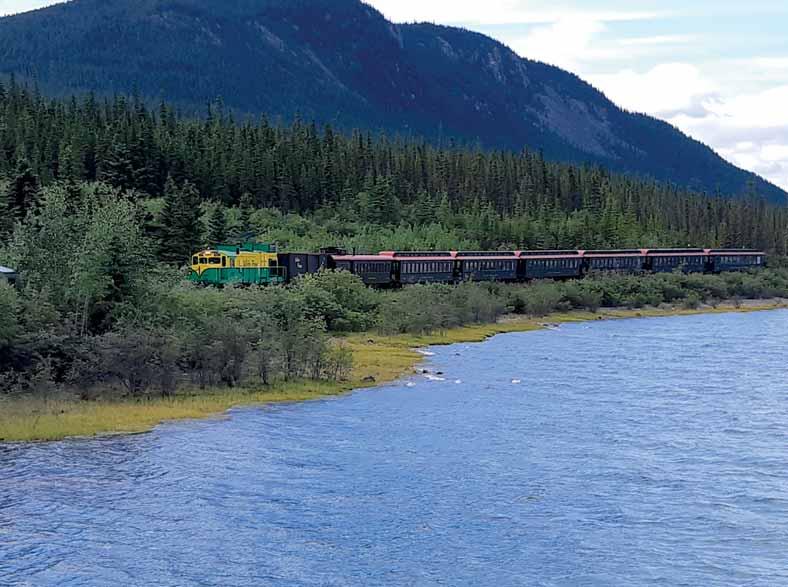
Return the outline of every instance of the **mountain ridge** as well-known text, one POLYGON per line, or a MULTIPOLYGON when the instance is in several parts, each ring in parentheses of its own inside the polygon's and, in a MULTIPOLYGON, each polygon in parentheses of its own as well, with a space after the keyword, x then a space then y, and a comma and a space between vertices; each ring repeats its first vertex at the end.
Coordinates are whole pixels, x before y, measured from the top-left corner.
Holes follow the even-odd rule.
POLYGON ((371 6, 355 0, 73 0, 67 3, 0 19, 0 73, 34 80, 45 92, 60 95, 90 92, 104 94, 137 92, 149 99, 166 99, 196 112, 218 97, 235 112, 289 118, 297 116, 344 128, 359 127, 421 137, 479 144, 485 148, 541 149, 549 159, 592 163, 701 191, 733 196, 756 192, 777 203, 787 203, 787 193, 754 174, 737 168, 705 146, 663 121, 620 109, 601 92, 571 72, 521 57, 497 40, 467 30, 428 23, 392 23, 371 6))

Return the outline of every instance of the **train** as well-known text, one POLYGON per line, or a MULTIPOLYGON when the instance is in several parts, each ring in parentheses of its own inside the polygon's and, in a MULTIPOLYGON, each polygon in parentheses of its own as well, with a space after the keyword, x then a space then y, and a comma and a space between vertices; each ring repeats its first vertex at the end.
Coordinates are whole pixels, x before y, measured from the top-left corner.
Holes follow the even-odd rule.
POLYGON ((275 244, 243 243, 219 246, 192 254, 190 278, 193 282, 209 285, 266 285, 285 284, 301 276, 325 270, 346 271, 356 275, 367 285, 380 288, 435 283, 455 284, 468 281, 525 282, 538 279, 577 279, 592 273, 662 273, 678 271, 686 273, 716 273, 754 269, 766 266, 767 254, 759 250, 690 248, 683 249, 561 250, 517 251, 386 251, 375 254, 357 254, 334 248, 326 248, 317 253, 279 253, 275 244))

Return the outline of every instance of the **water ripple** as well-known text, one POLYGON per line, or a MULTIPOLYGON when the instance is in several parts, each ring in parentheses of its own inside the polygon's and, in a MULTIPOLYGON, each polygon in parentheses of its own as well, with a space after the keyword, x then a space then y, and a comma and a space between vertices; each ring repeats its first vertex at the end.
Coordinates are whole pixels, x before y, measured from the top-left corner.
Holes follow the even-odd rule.
POLYGON ((35 445, 0 446, 0 586, 9 585, 274 585, 278 586, 477 585, 513 586, 788 585, 788 364, 785 360, 788 311, 567 325, 556 331, 501 336, 482 344, 431 349, 432 371, 445 372, 445 381, 419 378, 335 400, 296 405, 233 410, 227 419, 168 424, 147 435, 35 445))

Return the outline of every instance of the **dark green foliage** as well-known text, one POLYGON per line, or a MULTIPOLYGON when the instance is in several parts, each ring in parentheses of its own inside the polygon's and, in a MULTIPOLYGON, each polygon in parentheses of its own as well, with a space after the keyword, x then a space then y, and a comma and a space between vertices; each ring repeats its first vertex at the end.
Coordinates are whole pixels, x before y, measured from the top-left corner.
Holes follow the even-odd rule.
POLYGON ((516 312, 533 316, 543 316, 560 309, 560 305, 565 296, 559 284, 552 282, 537 282, 523 288, 519 288, 513 292, 511 298, 516 312))
POLYGON ((161 215, 162 235, 160 254, 162 260, 179 265, 187 263, 192 252, 196 250, 201 241, 200 204, 200 195, 194 185, 187 180, 179 187, 170 176, 165 186, 164 197, 164 208, 161 215))
MULTIPOLYGON (((340 244, 372 251, 384 248, 590 248, 677 245, 758 247, 784 255, 788 239, 788 208, 769 205, 762 199, 725 200, 681 191, 654 182, 615 175, 595 167, 579 167, 549 163, 538 153, 485 152, 478 149, 436 148, 423 143, 372 137, 357 130, 348 136, 298 122, 289 127, 273 127, 265 121, 236 123, 217 106, 208 122, 179 118, 167 104, 153 112, 123 98, 101 102, 92 99, 50 102, 34 96, 28 89, 19 86, 0 96, 0 139, 8 163, 5 193, 32 192, 30 172, 46 187, 58 179, 73 183, 103 177, 119 188, 133 188, 129 197, 143 200, 165 196, 165 211, 146 205, 145 233, 161 241, 163 258, 173 263, 184 263, 195 244, 219 242, 221 218, 203 218, 200 227, 193 218, 198 208, 215 213, 218 202, 225 206, 225 238, 238 241, 247 233, 303 248, 340 244), (32 169, 20 174, 31 151, 39 154, 30 163, 32 169)), ((4 218, 8 235, 11 218, 4 218)))
POLYGON ((323 321, 328 329, 334 331, 362 331, 373 326, 373 317, 379 303, 378 296, 353 275, 346 272, 325 271, 299 278, 293 286, 293 291, 303 302, 304 314, 308 317, 323 321))
POLYGON ((224 207, 221 205, 216 205, 208 220, 207 240, 206 244, 213 245, 224 243, 227 236, 227 227, 224 207))
POLYGON ((26 215, 36 204, 39 188, 39 180, 27 160, 23 159, 18 163, 15 175, 11 177, 6 190, 5 198, 8 209, 2 213, 7 214, 12 218, 19 219, 23 219, 26 215))
MULTIPOLYGON (((432 144, 480 144, 487 148, 542 150, 550 160, 586 161, 695 189, 732 195, 746 194, 748 182, 767 198, 784 203, 786 194, 777 187, 724 161, 710 149, 660 120, 620 110, 601 93, 569 72, 519 57, 502 44, 475 32, 425 23, 394 25, 360 0, 167 0, 79 0, 0 20, 0 73, 31 76, 48 92, 60 95, 122 92, 136 97, 126 101, 134 111, 144 96, 151 102, 164 97, 184 110, 206 116, 204 129, 210 135, 221 113, 204 107, 220 96, 233 112, 291 120, 297 115, 324 123, 426 137, 432 144)), ((102 163, 85 156, 78 164, 92 181, 98 176, 124 188, 130 185, 150 193, 152 175, 161 175, 161 165, 174 160, 157 150, 157 129, 128 119, 134 133, 92 144, 90 134, 76 128, 51 150, 29 151, 45 158, 66 143, 73 148, 98 147, 102 163), (154 161, 143 161, 140 154, 153 155, 154 161)), ((299 188, 338 192, 347 176, 335 167, 336 159, 323 157, 305 169, 296 163, 279 167, 261 152, 259 142, 246 152, 237 169, 262 168, 269 184, 264 197, 268 203, 300 212, 299 188)), ((230 160, 220 158, 228 142, 211 142, 202 155, 212 158, 209 190, 200 184, 202 192, 218 199, 235 198, 248 186, 240 185, 222 170, 230 160)), ((510 178, 502 166, 492 174, 487 188, 496 200, 510 178)), ((449 193, 462 186, 449 159, 445 161, 439 179, 451 183, 449 193)), ((571 189, 563 197, 575 206, 584 196, 571 189)), ((74 172, 54 168, 50 173, 63 177, 74 172)), ((10 83, 9 93, 19 91, 10 83)))

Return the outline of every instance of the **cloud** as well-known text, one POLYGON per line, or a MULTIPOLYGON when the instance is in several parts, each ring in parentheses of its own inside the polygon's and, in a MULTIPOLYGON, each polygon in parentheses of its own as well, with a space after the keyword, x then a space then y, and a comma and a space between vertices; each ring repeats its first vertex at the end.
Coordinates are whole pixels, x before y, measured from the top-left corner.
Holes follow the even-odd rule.
POLYGON ((571 70, 582 75, 616 63, 658 58, 663 55, 671 55, 680 48, 697 42, 699 37, 688 35, 661 35, 612 38, 615 20, 611 14, 569 13, 558 17, 552 22, 531 27, 526 36, 505 40, 520 55, 571 70))
POLYGON ((784 105, 788 103, 788 84, 758 92, 715 99, 704 104, 706 111, 704 116, 694 117, 682 112, 668 120, 690 135, 714 146, 722 156, 735 164, 765 177, 788 191, 788 111, 784 105))
POLYGON ((547 26, 536 27, 527 37, 512 41, 511 46, 520 55, 531 59, 545 62, 570 70, 577 70, 580 61, 596 58, 605 57, 604 53, 594 52, 590 47, 594 37, 605 30, 605 24, 599 20, 576 17, 565 17, 547 26))
POLYGON ((643 73, 628 69, 612 74, 590 75, 590 81, 618 105, 632 111, 642 112, 667 118, 672 118, 681 114, 692 117, 704 117, 708 112, 705 105, 714 103, 719 89, 715 83, 704 77, 700 69, 693 64, 676 62, 660 64, 643 73))
POLYGON ((19 13, 44 7, 50 5, 62 2, 64 0, 0 0, 0 16, 19 13))

